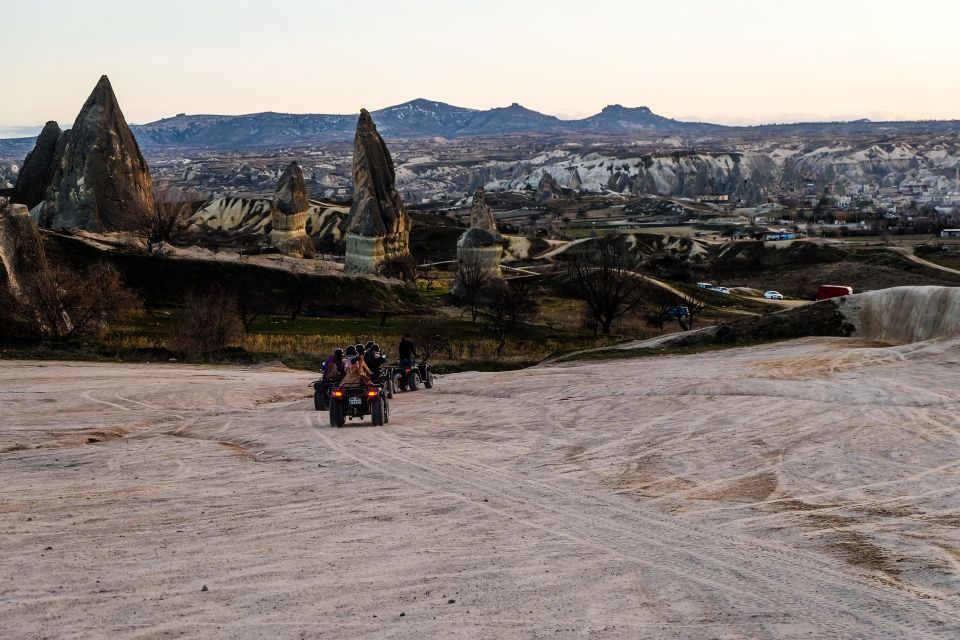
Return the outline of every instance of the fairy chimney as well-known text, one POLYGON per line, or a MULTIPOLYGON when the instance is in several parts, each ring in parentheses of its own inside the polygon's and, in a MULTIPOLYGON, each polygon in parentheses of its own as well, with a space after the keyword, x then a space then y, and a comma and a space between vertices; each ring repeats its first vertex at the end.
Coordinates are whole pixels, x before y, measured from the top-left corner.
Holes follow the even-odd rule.
POLYGON ((395 171, 391 156, 367 110, 362 109, 358 121, 354 145, 353 170, 354 195, 347 222, 346 235, 345 272, 357 274, 374 274, 411 279, 413 275, 413 265, 409 249, 409 235, 411 219, 395 186, 395 171))
POLYGON ((282 173, 276 189, 271 208, 271 223, 270 242, 273 247, 283 254, 298 257, 313 257, 314 253, 312 241, 305 230, 309 206, 309 198, 302 171, 297 162, 291 162, 282 173))
POLYGON ((490 207, 486 204, 484 191, 482 186, 475 191, 470 217, 470 226, 460 237, 457 243, 457 259, 460 264, 472 268, 482 268, 492 277, 498 278, 502 276, 500 267, 503 251, 503 239, 496 226, 495 220, 490 207))

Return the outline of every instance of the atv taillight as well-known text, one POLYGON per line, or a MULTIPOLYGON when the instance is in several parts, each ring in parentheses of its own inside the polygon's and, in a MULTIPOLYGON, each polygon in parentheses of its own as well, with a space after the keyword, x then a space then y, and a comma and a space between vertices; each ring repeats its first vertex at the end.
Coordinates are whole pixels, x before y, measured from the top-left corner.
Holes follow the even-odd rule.
POLYGON ((368 397, 376 397, 378 392, 375 390, 370 390, 372 391, 368 391, 368 397))
POLYGON ((411 369, 410 368, 406 368, 405 371, 405 373, 409 374, 411 371, 411 369))

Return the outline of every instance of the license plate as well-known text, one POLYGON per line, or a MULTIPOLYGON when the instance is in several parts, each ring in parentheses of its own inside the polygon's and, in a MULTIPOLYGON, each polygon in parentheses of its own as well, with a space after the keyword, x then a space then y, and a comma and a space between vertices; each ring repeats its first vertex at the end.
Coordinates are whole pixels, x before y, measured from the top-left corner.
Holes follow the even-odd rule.
POLYGON ((362 402, 361 398, 357 397, 350 397, 348 401, 349 405, 360 405, 362 402))

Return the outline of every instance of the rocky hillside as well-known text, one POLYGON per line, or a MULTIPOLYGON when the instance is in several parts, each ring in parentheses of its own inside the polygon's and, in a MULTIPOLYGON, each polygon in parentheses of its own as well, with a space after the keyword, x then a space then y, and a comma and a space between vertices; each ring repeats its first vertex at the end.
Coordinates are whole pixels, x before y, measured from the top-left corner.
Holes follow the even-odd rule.
MULTIPOLYGON (((221 197, 205 203, 189 218, 189 231, 209 241, 265 243, 271 229, 271 200, 266 198, 221 197)), ((343 235, 343 230, 348 208, 331 203, 311 200, 307 210, 307 233, 321 245, 341 242, 343 235)))
POLYGON ((609 191, 634 194, 645 193, 693 197, 704 193, 717 192, 740 195, 746 200, 758 200, 763 190, 777 183, 780 173, 775 162, 769 155, 762 153, 735 153, 711 154, 678 152, 661 155, 646 155, 621 158, 593 154, 559 153, 537 156, 527 163, 515 163, 517 177, 490 181, 485 188, 491 191, 536 190, 548 175, 562 187, 578 190, 598 192, 609 191))

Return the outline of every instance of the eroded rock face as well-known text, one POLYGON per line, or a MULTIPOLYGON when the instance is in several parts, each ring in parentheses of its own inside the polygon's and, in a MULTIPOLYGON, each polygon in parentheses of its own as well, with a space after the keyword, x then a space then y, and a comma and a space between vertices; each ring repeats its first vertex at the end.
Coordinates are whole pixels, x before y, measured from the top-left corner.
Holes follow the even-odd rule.
POLYGON ((545 172, 537 186, 535 198, 537 202, 542 202, 560 197, 562 194, 562 189, 556 179, 549 173, 545 172))
POLYGON ((273 247, 284 254, 300 257, 312 257, 314 253, 312 241, 305 230, 310 205, 308 192, 303 176, 302 170, 296 162, 292 162, 281 174, 272 204, 270 241, 273 247))
POLYGON ((289 215, 306 211, 309 207, 309 195, 300 166, 295 161, 290 163, 279 178, 273 201, 274 209, 283 214, 289 215))
POLYGON ((43 226, 50 228, 78 228, 93 231, 123 231, 136 229, 152 209, 152 181, 148 167, 118 105, 117 100, 107 77, 103 75, 81 110, 72 128, 59 137, 52 177, 46 192, 41 219, 43 226))
POLYGON ((485 192, 483 187, 478 187, 474 194, 473 206, 471 210, 470 219, 470 227, 475 228, 482 229, 491 233, 499 235, 494 217, 492 211, 485 201, 485 192))
POLYGON ((50 182, 55 164, 57 144, 62 134, 61 129, 55 121, 48 121, 44 127, 37 139, 34 149, 27 155, 19 174, 11 198, 12 203, 25 205, 29 210, 44 201, 45 193, 50 182))
POLYGON ((473 247, 501 247, 503 239, 496 226, 496 222, 490 207, 486 205, 483 187, 477 189, 474 195, 474 201, 470 216, 470 226, 458 240, 458 250, 473 247))
POLYGON ((33 221, 26 206, 21 204, 11 204, 0 210, 0 290, 18 300, 25 282, 43 270, 46 265, 46 259, 39 230, 33 221))
POLYGON ((374 273, 408 278, 412 276, 412 261, 409 250, 409 234, 411 219, 395 186, 395 175, 393 161, 368 112, 364 108, 358 121, 354 145, 353 171, 354 197, 347 224, 345 271, 355 273, 374 273))

